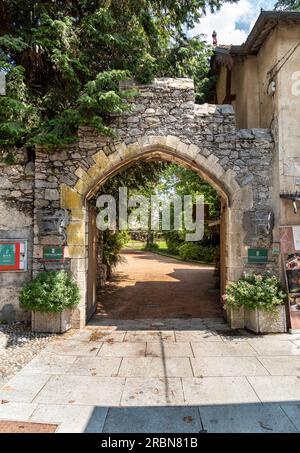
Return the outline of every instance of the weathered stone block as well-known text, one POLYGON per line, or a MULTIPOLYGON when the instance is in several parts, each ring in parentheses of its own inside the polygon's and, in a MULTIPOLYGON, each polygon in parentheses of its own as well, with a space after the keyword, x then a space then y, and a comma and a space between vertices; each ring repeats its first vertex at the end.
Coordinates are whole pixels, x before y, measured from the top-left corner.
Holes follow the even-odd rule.
POLYGON ((278 306, 271 312, 258 309, 250 310, 245 310, 245 326, 250 330, 254 332, 263 334, 268 333, 283 333, 287 332, 286 317, 285 306, 278 306))
POLYGON ((64 208, 72 210, 73 209, 81 209, 83 205, 83 199, 81 195, 75 190, 69 187, 64 184, 62 184, 60 189, 61 197, 61 207, 64 208))
POLYGON ((245 324, 244 314, 244 310, 243 307, 236 309, 229 307, 227 310, 228 323, 231 329, 239 329, 244 328, 245 324))
POLYGON ((45 199, 50 201, 54 201, 59 200, 60 197, 59 192, 57 189, 46 189, 45 192, 45 199))

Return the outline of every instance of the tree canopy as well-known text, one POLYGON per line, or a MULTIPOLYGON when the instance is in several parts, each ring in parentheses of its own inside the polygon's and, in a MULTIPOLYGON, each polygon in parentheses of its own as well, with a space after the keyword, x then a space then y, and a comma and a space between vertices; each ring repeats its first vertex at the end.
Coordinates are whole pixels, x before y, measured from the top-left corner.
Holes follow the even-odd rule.
POLYGON ((104 134, 113 135, 113 131, 107 126, 107 118, 112 113, 120 113, 129 108, 126 102, 128 94, 119 91, 119 81, 131 78, 147 83, 155 76, 169 76, 194 77, 197 99, 201 101, 207 89, 210 49, 201 36, 190 38, 187 32, 202 16, 208 8, 215 12, 225 1, 233 2, 237 0, 47 0, 0 0, 0 70, 5 71, 7 79, 7 95, 0 97, 0 146, 33 146, 38 143, 47 146, 57 146, 75 141, 78 126, 88 124, 104 134))
POLYGON ((276 9, 281 10, 285 10, 296 11, 300 10, 300 0, 280 0, 276 3, 275 7, 276 9))

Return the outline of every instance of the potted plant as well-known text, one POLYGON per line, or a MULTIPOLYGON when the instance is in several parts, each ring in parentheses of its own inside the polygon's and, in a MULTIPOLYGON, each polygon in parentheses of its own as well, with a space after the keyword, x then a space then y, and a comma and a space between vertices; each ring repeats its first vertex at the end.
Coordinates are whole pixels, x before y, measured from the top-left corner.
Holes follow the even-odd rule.
POLYGON ((80 300, 80 294, 79 289, 72 275, 68 272, 62 270, 60 271, 49 271, 40 273, 30 282, 23 287, 20 294, 20 306, 25 309, 32 311, 32 330, 36 332, 63 333, 71 328, 71 321, 72 309, 77 306, 80 300))
POLYGON ((233 313, 239 313, 239 320, 241 325, 241 314, 243 311, 244 322, 244 326, 250 330, 259 333, 278 333, 287 331, 286 320, 285 304, 287 300, 287 294, 282 290, 280 281, 276 276, 268 275, 249 275, 242 277, 239 281, 232 283, 227 287, 225 296, 226 304, 226 309, 233 313))

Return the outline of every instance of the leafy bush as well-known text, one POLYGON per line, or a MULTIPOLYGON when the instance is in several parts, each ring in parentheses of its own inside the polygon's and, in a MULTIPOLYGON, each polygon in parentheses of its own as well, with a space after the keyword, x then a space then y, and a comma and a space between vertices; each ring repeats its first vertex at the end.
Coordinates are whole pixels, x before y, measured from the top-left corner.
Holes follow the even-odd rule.
POLYGON ((103 231, 103 263, 107 265, 107 266, 111 268, 116 266, 121 260, 120 251, 129 240, 129 236, 127 231, 119 231, 113 232, 109 230, 103 231))
POLYGON ((154 251, 158 251, 159 249, 159 244, 155 243, 151 243, 153 244, 147 245, 147 243, 143 249, 144 250, 154 251))
POLYGON ((64 270, 60 271, 49 271, 41 273, 31 282, 28 283, 22 288, 20 296, 20 304, 23 308, 34 311, 47 312, 60 312, 66 309, 70 309, 76 306, 80 301, 80 296, 79 289, 72 275, 64 270))
POLYGON ((209 263, 213 262, 215 260, 217 253, 217 248, 212 246, 206 246, 196 243, 189 242, 179 246, 178 249, 179 255, 182 259, 187 260, 201 261, 209 263))
POLYGON ((166 232, 164 235, 167 246, 168 252, 173 255, 178 255, 179 253, 179 246, 183 245, 184 241, 181 238, 179 233, 175 231, 170 231, 172 232, 166 232))
POLYGON ((178 249, 180 257, 185 260, 198 260, 198 258, 200 251, 200 247, 198 244, 194 243, 187 243, 182 245, 181 244, 178 249))
POLYGON ((241 307, 244 307, 250 310, 254 310, 256 308, 268 311, 273 311, 276 307, 285 303, 287 299, 287 295, 281 288, 281 282, 277 277, 268 275, 249 275, 241 278, 238 282, 232 283, 227 287, 225 297, 224 297, 227 306, 237 309, 241 307))

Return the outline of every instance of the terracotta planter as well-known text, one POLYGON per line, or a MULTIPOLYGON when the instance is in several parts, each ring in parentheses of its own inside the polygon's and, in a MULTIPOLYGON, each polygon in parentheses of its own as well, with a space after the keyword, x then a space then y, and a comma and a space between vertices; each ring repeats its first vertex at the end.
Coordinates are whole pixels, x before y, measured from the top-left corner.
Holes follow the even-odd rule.
POLYGON ((275 310, 271 312, 258 309, 250 310, 245 309, 245 327, 252 331, 256 333, 283 333, 287 332, 286 315, 285 306, 278 306, 275 310))
POLYGON ((244 313, 244 309, 245 308, 241 307, 238 309, 228 308, 227 312, 228 324, 231 329, 237 329, 244 328, 245 324, 244 313))
POLYGON ((72 310, 63 310, 62 312, 56 313, 48 313, 33 311, 32 314, 32 331, 40 333, 63 333, 67 331, 71 328, 71 322, 72 310))

